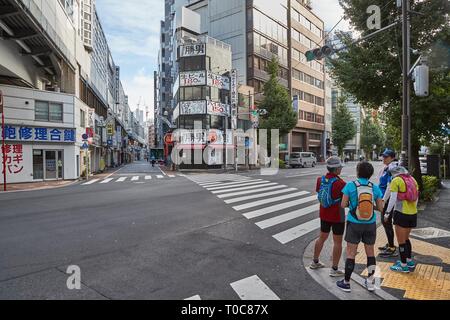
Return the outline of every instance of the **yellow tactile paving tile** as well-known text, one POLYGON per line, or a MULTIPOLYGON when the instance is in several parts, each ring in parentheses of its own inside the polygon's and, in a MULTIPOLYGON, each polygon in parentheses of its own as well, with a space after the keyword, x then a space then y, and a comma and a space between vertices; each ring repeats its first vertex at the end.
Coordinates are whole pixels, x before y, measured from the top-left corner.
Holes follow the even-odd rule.
MULTIPOLYGON (((408 274, 396 273, 389 270, 392 263, 384 262, 377 262, 377 271, 376 276, 383 279, 381 285, 383 287, 405 290, 404 298, 418 300, 450 300, 450 273, 443 272, 442 265, 418 264, 415 271, 408 274)), ((438 257, 445 263, 450 264, 450 249, 435 245, 416 239, 411 239, 414 254, 438 257)), ((377 240, 376 247, 383 246, 386 242, 386 238, 383 228, 379 227, 377 234, 377 240)), ((364 245, 360 245, 356 259, 357 264, 366 264, 366 257, 363 246, 364 245)), ((363 270, 362 276, 367 276, 367 270, 363 270)))

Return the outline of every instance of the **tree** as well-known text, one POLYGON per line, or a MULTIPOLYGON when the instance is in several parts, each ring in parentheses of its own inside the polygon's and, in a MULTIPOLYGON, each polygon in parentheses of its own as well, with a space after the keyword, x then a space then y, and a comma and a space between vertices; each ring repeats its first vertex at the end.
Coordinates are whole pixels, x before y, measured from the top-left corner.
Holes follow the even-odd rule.
POLYGON ((264 129, 268 129, 268 141, 269 151, 271 146, 270 142, 271 140, 270 133, 270 129, 278 129, 279 133, 280 139, 291 131, 296 126, 298 119, 297 113, 293 110, 290 96, 288 90, 281 85, 278 81, 279 68, 277 59, 274 57, 268 66, 268 71, 270 75, 270 79, 264 84, 264 98, 258 107, 261 109, 266 109, 268 112, 266 116, 262 116, 260 120, 260 128, 264 129))
MULTIPOLYGON (((384 111, 384 118, 393 144, 399 141, 401 128, 402 70, 402 46, 401 29, 400 25, 380 33, 374 37, 355 45, 351 44, 353 38, 347 33, 338 33, 338 37, 343 44, 349 47, 345 50, 340 51, 330 64, 332 74, 338 84, 356 99, 363 106, 374 108, 382 107, 384 111)), ((419 157, 420 143, 421 139, 429 140, 436 136, 443 135, 442 126, 449 126, 450 114, 450 75, 448 62, 450 59, 448 45, 450 38, 450 27, 447 21, 447 0, 424 0, 422 1, 411 1, 411 10, 422 14, 411 13, 411 47, 421 53, 425 53, 431 50, 429 57, 430 75, 430 96, 425 98, 411 96, 411 123, 412 157, 410 161, 413 173, 420 185, 422 184, 419 157)), ((375 31, 367 29, 367 20, 371 14, 365 12, 370 5, 378 5, 382 10, 382 27, 394 22, 400 15, 395 1, 375 0, 339 0, 344 12, 352 27, 364 36, 375 31)), ((419 57, 414 52, 410 58, 413 62, 419 57)), ((410 92, 414 93, 413 87, 410 92)))
POLYGON ((345 146, 348 141, 354 138, 357 132, 356 127, 356 123, 348 109, 346 105, 347 99, 346 95, 339 97, 337 106, 335 111, 333 115, 332 130, 332 137, 333 143, 338 149, 338 153, 341 157, 343 155, 343 151, 345 146))
POLYGON ((366 117, 362 123, 361 134, 361 146, 367 156, 368 155, 371 159, 372 151, 374 151, 378 154, 381 150, 385 143, 385 136, 383 130, 378 121, 370 117, 366 117), (376 146, 375 151, 374 146, 376 146))

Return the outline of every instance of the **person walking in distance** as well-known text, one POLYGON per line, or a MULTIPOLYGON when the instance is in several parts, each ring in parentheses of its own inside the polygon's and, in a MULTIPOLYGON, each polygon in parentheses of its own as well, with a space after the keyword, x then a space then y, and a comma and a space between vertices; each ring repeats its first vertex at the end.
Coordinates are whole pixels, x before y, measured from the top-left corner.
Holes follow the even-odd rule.
POLYGON ((343 276, 344 272, 338 269, 339 261, 342 254, 342 242, 345 229, 345 210, 341 208, 340 204, 342 199, 342 191, 345 186, 345 182, 339 177, 344 166, 339 157, 332 156, 326 162, 328 173, 324 176, 317 178, 316 190, 320 204, 320 214, 321 228, 320 235, 315 244, 313 261, 310 266, 311 270, 325 267, 319 260, 320 254, 331 230, 333 231, 333 242, 332 267, 330 271, 330 276, 334 277, 343 276))
POLYGON ((389 197, 390 193, 387 191, 392 180, 392 175, 390 171, 394 168, 398 166, 398 162, 395 159, 396 155, 394 151, 387 148, 382 154, 384 166, 380 171, 378 175, 379 186, 382 192, 383 196, 383 200, 385 205, 384 210, 384 215, 381 219, 386 235, 387 239, 387 245, 378 248, 380 251, 379 255, 383 257, 394 257, 398 256, 397 249, 394 242, 394 230, 392 221, 393 215, 391 211, 387 210, 387 208, 389 201, 389 197))
POLYGON ((390 194, 390 198, 387 210, 390 211, 394 210, 393 221, 399 246, 401 260, 396 262, 390 269, 396 272, 408 273, 415 270, 416 265, 412 259, 412 245, 410 239, 409 240, 411 230, 417 226, 417 215, 418 211, 417 206, 419 197, 418 184, 416 180, 410 175, 407 169, 401 166, 399 166, 391 170, 393 178, 388 191, 390 194))
POLYGON ((346 292, 351 292, 350 281, 355 265, 355 259, 359 243, 363 241, 367 259, 368 277, 365 282, 366 288, 370 291, 375 291, 374 280, 376 262, 374 250, 374 245, 376 241, 376 219, 375 208, 381 212, 383 208, 382 193, 378 186, 369 181, 375 171, 373 167, 368 161, 362 161, 357 166, 357 180, 348 183, 343 190, 342 208, 349 207, 349 212, 347 216, 347 224, 345 238, 347 244, 345 268, 345 278, 335 284, 342 290, 346 292))

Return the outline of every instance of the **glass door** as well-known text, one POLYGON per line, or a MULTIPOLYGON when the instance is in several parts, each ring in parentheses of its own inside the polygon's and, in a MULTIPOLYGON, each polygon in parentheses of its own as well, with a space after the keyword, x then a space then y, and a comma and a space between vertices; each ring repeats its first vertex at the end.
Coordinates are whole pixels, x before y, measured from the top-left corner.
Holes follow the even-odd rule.
POLYGON ((63 171, 64 173, 63 158, 63 152, 61 151, 57 151, 57 159, 58 175, 58 179, 62 179, 61 180, 64 178, 63 171))
POLYGON ((57 179, 57 152, 55 151, 45 151, 45 180, 53 180, 57 179))
POLYGON ((36 180, 43 180, 44 178, 44 159, 43 150, 33 150, 33 179, 36 180))

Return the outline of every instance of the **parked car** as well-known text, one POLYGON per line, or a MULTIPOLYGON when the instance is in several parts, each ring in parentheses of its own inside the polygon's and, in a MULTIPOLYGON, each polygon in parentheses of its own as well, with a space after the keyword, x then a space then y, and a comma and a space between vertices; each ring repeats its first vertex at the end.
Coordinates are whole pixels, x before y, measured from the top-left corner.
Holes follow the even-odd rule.
POLYGON ((303 168, 308 166, 315 167, 317 163, 317 159, 314 153, 310 152, 294 152, 290 154, 289 162, 289 166, 294 168, 298 167, 302 167, 303 168))

